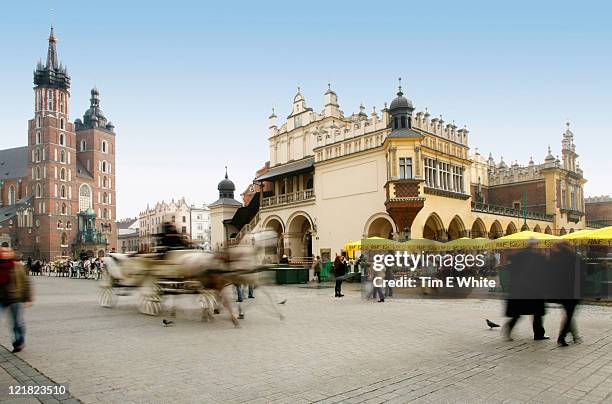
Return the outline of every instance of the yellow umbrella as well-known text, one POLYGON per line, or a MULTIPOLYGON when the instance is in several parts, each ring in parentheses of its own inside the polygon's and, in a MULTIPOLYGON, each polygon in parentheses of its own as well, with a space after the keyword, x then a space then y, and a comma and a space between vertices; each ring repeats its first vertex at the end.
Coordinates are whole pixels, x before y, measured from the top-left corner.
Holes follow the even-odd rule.
POLYGON ((594 230, 583 229, 583 230, 576 231, 571 233, 568 233, 560 237, 563 239, 567 240, 571 240, 579 238, 582 238, 586 236, 594 230))
POLYGON ((589 233, 579 237, 575 238, 574 241, 582 245, 586 245, 605 246, 612 247, 612 225, 607 227, 590 231, 589 233))
POLYGON ((463 238, 456 239, 443 244, 443 248, 450 250, 482 250, 487 248, 491 240, 481 237, 477 238, 461 237, 463 238))
POLYGON ((550 234, 528 231, 523 231, 512 234, 493 240, 489 244, 489 248, 494 249, 501 249, 524 248, 531 244, 535 239, 535 247, 542 248, 549 248, 557 242, 561 240, 561 238, 550 234))
POLYGON ((396 250, 409 251, 434 251, 443 250, 444 244, 434 240, 419 238, 421 239, 412 239, 402 243, 397 243, 396 250))

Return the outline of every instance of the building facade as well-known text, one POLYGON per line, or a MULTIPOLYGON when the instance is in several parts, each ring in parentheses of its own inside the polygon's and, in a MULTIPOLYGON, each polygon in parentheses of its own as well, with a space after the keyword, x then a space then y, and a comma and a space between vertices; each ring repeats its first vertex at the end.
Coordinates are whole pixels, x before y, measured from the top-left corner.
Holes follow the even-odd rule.
POLYGON ((138 219, 139 225, 139 250, 149 250, 157 245, 157 235, 162 233, 164 223, 170 223, 174 225, 177 231, 183 235, 191 243, 199 248, 210 249, 210 242, 211 226, 210 211, 207 205, 196 206, 188 204, 184 197, 175 201, 173 198, 170 202, 161 201, 152 206, 147 205, 146 209, 140 212, 138 219))
POLYGON ((140 222, 138 218, 131 218, 127 219, 123 219, 116 222, 116 226, 118 235, 117 251, 124 254, 134 253, 138 252, 140 248, 139 229, 139 224, 140 222))
POLYGON ((71 80, 66 68, 58 59, 55 32, 51 27, 46 63, 39 62, 34 71, 34 90, 33 117, 28 121, 27 146, 0 151, 0 164, 3 174, 0 179, 0 208, 2 215, 0 221, 0 231, 21 254, 49 260, 57 256, 78 255, 82 250, 92 255, 102 255, 116 247, 117 235, 114 219, 116 215, 115 194, 115 127, 104 115, 100 107, 100 95, 97 89, 91 89, 90 106, 81 119, 71 122, 70 86, 71 80))
POLYGON ((214 249, 237 242, 249 232, 270 228, 278 233, 280 241, 274 255, 286 254, 291 257, 318 255, 328 258, 339 252, 347 241, 373 236, 397 239, 426 238, 444 241, 464 237, 497 237, 524 229, 558 234, 585 228, 583 186, 586 181, 579 167, 572 133, 568 126, 562 136, 561 159, 554 157, 549 150, 541 164, 530 162, 524 166, 514 163, 509 166, 501 159, 498 163, 469 151, 469 131, 439 117, 432 117, 427 110, 415 113, 412 102, 404 96, 401 85, 396 97, 378 113, 375 109, 368 114, 362 104, 356 113, 345 115, 340 109, 337 95, 329 86, 324 95, 324 108, 318 113, 309 107, 299 87, 286 120, 278 127, 275 111, 269 117, 269 160, 266 171, 253 179, 260 194, 244 205, 221 195, 227 191, 223 181, 219 184, 220 198, 212 214, 212 241, 214 249))
POLYGON ((205 204, 201 206, 192 205, 190 211, 191 219, 190 224, 191 222, 190 238, 193 245, 205 250, 211 250, 211 229, 210 210, 205 204))
POLYGON ((607 226, 612 226, 612 197, 608 195, 603 196, 598 196, 585 198, 585 202, 587 225, 594 228, 606 227, 607 226))

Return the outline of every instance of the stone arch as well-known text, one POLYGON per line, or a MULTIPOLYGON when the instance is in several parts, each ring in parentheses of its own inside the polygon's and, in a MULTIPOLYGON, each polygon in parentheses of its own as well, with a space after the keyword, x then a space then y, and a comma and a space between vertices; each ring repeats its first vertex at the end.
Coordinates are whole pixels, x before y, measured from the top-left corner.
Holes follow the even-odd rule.
POLYGON ((448 240, 454 240, 466 236, 465 226, 462 219, 457 215, 453 217, 453 218, 449 224, 447 233, 448 235, 448 240))
POLYGON ((364 237, 374 237, 374 236, 392 239, 393 235, 396 231, 395 223, 389 215, 385 213, 378 213, 371 216, 366 222, 363 233, 364 237))
POLYGON ((545 234, 552 234, 552 230, 551 230, 550 226, 546 226, 545 230, 544 231, 545 234))
POLYGON ((262 228, 272 230, 276 232, 277 236, 277 246, 266 247, 264 254, 267 256, 273 256, 272 261, 277 262, 284 253, 284 246, 283 235, 285 231, 285 227, 283 221, 279 216, 274 215, 265 219, 262 228))
POLYGON ((487 238, 488 234, 487 233, 486 227, 482 219, 478 218, 474 221, 474 222, 471 227, 470 234, 472 238, 476 238, 480 237, 487 238))
POLYGON ((286 240, 284 245, 286 250, 285 254, 294 257, 308 257, 312 256, 312 241, 313 221, 307 213, 303 211, 299 211, 292 214, 287 221, 287 225, 285 233, 286 240))
POLYGON ((536 225, 533 230, 535 232, 541 233, 542 232, 541 228, 539 224, 536 224, 536 225))
POLYGON ((559 232, 559 236, 562 236, 567 234, 567 232, 565 228, 563 227, 562 227, 559 232))
POLYGON ((277 215, 273 215, 266 218, 263 223, 262 228, 269 229, 274 229, 272 230, 280 229, 280 233, 281 233, 285 231, 285 226, 282 219, 278 216, 277 215))
POLYGON ((497 220, 495 220, 492 224, 489 233, 489 238, 494 239, 501 237, 505 234, 504 233, 501 223, 497 220))
POLYGON ((517 228, 514 222, 509 222, 509 223, 506 228, 506 235, 508 235, 513 234, 517 232, 517 228))
POLYGON ((434 213, 431 213, 425 222, 423 229, 423 238, 442 241, 446 238, 443 223, 438 214, 434 213))

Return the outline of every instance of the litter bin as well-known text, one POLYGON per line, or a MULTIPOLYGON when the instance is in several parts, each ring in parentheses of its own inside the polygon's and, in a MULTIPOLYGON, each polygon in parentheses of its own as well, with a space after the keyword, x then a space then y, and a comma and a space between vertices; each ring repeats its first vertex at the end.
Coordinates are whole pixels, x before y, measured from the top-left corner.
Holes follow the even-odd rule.
POLYGON ((333 263, 330 261, 326 262, 325 261, 322 265, 321 276, 321 280, 323 281, 327 281, 329 278, 331 270, 333 266, 333 263))
POLYGON ((305 267, 307 268, 294 268, 297 273, 297 283, 308 283, 309 277, 309 268, 305 267))
POLYGON ((282 266, 284 267, 276 267, 276 280, 277 284, 293 284, 298 283, 298 271, 294 268, 288 267, 282 266))

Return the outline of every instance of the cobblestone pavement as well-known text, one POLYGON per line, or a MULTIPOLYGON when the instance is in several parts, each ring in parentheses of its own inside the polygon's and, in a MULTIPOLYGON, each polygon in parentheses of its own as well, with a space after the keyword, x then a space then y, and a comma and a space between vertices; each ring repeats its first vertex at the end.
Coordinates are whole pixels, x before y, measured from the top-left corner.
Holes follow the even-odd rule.
MULTIPOLYGON (((291 286, 268 288, 277 302, 287 299, 282 308, 286 317, 283 322, 271 315, 260 291, 250 300, 246 318, 236 330, 224 316, 211 323, 198 322, 193 297, 186 296, 177 300, 178 311, 175 326, 162 327, 161 318, 139 315, 134 308, 135 297, 124 297, 114 309, 98 308, 95 281, 34 277, 38 300, 27 313, 28 335, 27 349, 17 355, 56 382, 68 384, 73 395, 84 402, 239 402, 243 401, 300 403, 305 402, 513 402, 612 402, 612 307, 583 306, 577 314, 584 342, 559 349, 555 343, 561 312, 551 307, 545 324, 552 341, 535 342, 531 339, 530 321, 524 319, 517 325, 514 342, 502 342, 499 331, 486 328, 485 317, 499 323, 503 321, 501 302, 470 300, 389 300, 383 304, 362 300, 356 290, 347 292, 343 299, 335 299, 331 288, 319 289, 291 286)), ((0 330, 0 343, 10 347, 8 330, 4 321, 0 330)), ((7 379, 0 372, 0 383, 7 379)))

